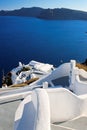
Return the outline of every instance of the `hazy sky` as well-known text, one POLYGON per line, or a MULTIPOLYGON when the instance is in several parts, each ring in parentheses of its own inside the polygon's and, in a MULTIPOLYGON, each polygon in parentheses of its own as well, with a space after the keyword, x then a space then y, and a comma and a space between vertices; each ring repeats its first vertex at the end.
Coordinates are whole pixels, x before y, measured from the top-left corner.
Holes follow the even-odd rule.
POLYGON ((1 9, 5 10, 14 9, 18 9, 22 7, 36 7, 51 8, 63 8, 61 7, 66 8, 67 8, 79 10, 87 11, 87 0, 0 0, 0 10, 3 10, 1 9))

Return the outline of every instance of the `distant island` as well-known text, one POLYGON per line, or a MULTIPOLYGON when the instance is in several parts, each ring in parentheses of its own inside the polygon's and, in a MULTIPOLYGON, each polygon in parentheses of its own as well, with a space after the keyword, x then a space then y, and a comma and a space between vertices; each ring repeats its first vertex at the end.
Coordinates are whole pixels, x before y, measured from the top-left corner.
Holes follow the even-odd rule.
POLYGON ((33 7, 29 8, 23 8, 15 10, 1 10, 0 12, 0 16, 18 16, 33 17, 42 19, 51 20, 87 20, 87 12, 75 10, 63 8, 59 8, 51 9, 47 8, 49 9, 45 9, 38 7, 33 7))

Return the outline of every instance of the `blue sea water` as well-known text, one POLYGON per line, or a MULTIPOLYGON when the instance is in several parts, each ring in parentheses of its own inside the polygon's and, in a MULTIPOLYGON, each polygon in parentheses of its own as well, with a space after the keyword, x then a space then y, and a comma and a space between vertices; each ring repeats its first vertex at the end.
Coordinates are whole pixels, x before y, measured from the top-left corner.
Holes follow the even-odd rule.
POLYGON ((78 61, 79 62, 83 62, 87 57, 87 21, 73 20, 43 20, 34 18, 24 17, 4 16, 0 16, 0 74, 1 72, 0 77, 1 78, 3 68, 5 72, 6 73, 13 68, 17 66, 19 61, 26 64, 29 63, 30 60, 36 60, 41 62, 55 64, 53 65, 58 66, 59 65, 61 60, 64 62, 68 62, 70 59, 74 59, 78 61))

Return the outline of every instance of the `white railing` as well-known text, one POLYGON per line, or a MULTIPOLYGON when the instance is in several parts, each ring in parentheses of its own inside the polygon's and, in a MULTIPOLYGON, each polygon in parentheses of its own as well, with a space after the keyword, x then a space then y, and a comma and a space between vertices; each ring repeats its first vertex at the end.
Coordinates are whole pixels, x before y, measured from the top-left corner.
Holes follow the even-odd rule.
POLYGON ((69 86, 72 91, 76 94, 78 95, 85 94, 87 93, 87 72, 85 70, 77 68, 76 65, 76 61, 75 60, 71 60, 71 65, 70 78, 69 77, 70 81, 70 86, 69 86), (80 75, 81 77, 83 80, 80 79, 80 75))
POLYGON ((31 91, 26 91, 28 92, 24 92, 12 94, 7 95, 9 94, 1 96, 0 97, 0 104, 3 103, 12 101, 17 100, 24 99, 27 95, 31 94, 31 91))

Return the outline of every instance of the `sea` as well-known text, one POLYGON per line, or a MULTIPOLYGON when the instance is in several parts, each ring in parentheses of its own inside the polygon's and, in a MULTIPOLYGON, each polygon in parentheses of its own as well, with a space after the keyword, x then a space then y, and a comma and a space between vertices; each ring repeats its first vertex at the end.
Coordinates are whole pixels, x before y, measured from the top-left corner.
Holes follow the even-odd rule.
POLYGON ((1 86, 2 74, 6 74, 11 70, 16 67, 17 67, 19 62, 21 62, 24 64, 28 64, 31 60, 35 60, 40 62, 53 64, 56 67, 63 63, 68 62, 72 59, 74 59, 78 62, 84 62, 87 57, 87 21, 77 20, 48 20, 40 19, 29 17, 6 16, 5 16, 0 16, 0 84, 1 86))

